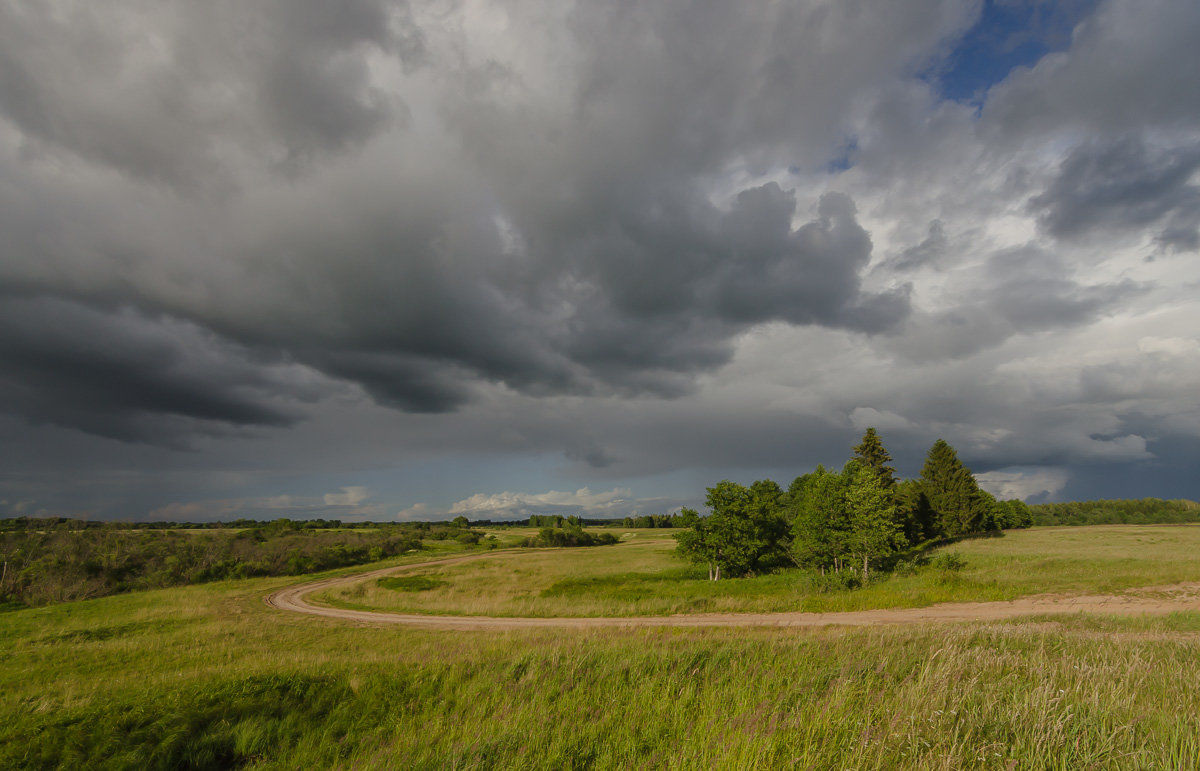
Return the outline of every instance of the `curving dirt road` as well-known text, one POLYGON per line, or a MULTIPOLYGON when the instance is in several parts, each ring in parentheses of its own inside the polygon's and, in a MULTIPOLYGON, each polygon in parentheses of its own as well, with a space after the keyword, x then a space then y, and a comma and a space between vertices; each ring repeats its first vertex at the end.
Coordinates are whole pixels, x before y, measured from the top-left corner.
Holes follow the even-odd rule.
POLYGON ((495 552, 423 562, 298 584, 274 592, 265 598, 267 604, 281 610, 371 624, 398 624, 440 629, 489 630, 543 627, 569 628, 628 627, 819 627, 836 625, 859 626, 924 622, 989 621, 1036 615, 1072 613, 1100 613, 1116 615, 1160 615, 1179 611, 1200 610, 1200 582, 1136 590, 1153 596, 1135 594, 1067 596, 1061 595, 1037 595, 1004 602, 947 603, 927 607, 820 613, 791 612, 775 613, 736 613, 622 617, 549 617, 443 616, 340 609, 310 604, 305 598, 315 591, 410 570, 494 557, 495 552))

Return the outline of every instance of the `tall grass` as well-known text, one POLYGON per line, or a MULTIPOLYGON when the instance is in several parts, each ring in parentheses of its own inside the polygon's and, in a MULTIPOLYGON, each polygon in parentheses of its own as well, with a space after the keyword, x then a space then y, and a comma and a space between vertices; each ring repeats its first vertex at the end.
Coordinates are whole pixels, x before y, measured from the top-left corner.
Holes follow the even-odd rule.
MULTIPOLYGON (((1187 769, 1200 767, 1200 612, 1153 618, 1049 617, 999 623, 851 629, 621 629, 458 632, 363 626, 276 611, 262 603, 263 595, 296 579, 254 578, 122 595, 0 614, 0 768, 865 768, 1187 769)), ((1008 559, 1056 560, 1055 551, 1072 549, 1070 532, 1062 540, 1008 541, 1008 559)), ((1157 576, 1117 541, 1092 550, 1109 561, 1131 560, 1130 575, 1157 576)), ((1146 529, 1130 535, 1169 555, 1162 533, 1146 529)), ((969 572, 984 559, 977 553, 966 555, 969 572)), ((439 590, 432 588, 396 594, 423 596, 439 590)), ((619 554, 621 546, 587 550, 619 554)))
POLYGON ((1199 613, 1152 620, 1046 622, 853 630, 538 630, 485 634, 360 627, 275 612, 260 602, 271 582, 252 580, 138 594, 9 613, 0 620, 0 767, 299 768, 515 768, 652 767, 685 768, 1195 768, 1200 746, 1199 613))

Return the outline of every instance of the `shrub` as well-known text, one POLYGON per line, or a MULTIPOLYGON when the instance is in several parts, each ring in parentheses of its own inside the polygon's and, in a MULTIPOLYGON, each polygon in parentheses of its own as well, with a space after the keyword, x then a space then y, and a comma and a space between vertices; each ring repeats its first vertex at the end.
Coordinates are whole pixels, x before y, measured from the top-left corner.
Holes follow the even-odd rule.
POLYGON ((958 554, 953 552, 946 552, 933 559, 931 564, 934 568, 943 572, 950 573, 959 572, 967 566, 966 560, 958 554))

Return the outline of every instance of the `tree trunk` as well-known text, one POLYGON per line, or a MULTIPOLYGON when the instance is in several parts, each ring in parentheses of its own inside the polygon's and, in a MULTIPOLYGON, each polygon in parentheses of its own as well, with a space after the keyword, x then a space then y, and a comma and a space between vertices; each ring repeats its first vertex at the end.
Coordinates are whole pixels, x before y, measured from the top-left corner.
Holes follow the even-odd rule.
POLYGON ((714 580, 720 580, 721 573, 721 569, 719 563, 716 567, 716 576, 714 580))
POLYGON ((868 557, 865 553, 863 556, 863 583, 866 583, 868 576, 868 557))

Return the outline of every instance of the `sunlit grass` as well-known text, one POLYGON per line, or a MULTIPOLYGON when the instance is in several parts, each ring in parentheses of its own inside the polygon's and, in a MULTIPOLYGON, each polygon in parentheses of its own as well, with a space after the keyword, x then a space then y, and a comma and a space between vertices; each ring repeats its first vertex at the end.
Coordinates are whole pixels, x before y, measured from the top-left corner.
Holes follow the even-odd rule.
POLYGON ((675 542, 668 531, 628 531, 619 545, 529 553, 498 553, 477 561, 422 569, 413 574, 441 583, 424 592, 400 592, 372 580, 314 595, 314 601, 347 607, 422 613, 515 616, 659 615, 694 612, 840 611, 892 607, 917 607, 945 602, 1009 600, 1036 593, 1110 593, 1137 587, 1200 580, 1200 525, 1118 525, 1110 526, 1042 528, 1009 531, 1002 537, 967 540, 940 550, 959 555, 967 564, 961 571, 947 572, 928 565, 907 576, 898 574, 852 591, 827 591, 811 572, 797 570, 733 580, 707 582, 705 571, 688 565, 674 553, 675 542))
POLYGON ((587 767, 764 768, 1195 768, 1200 751, 1199 613, 1147 619, 1052 618, 1018 622, 848 630, 686 629, 532 630, 482 633, 367 627, 276 611, 262 603, 263 594, 294 579, 255 579, 118 596, 3 614, 0 630, 0 767, 299 768, 587 767))

